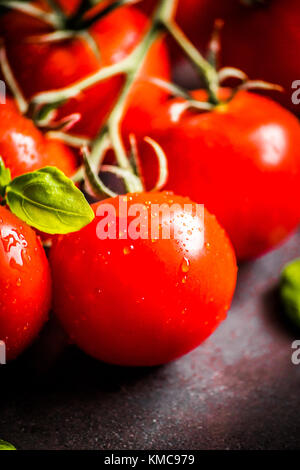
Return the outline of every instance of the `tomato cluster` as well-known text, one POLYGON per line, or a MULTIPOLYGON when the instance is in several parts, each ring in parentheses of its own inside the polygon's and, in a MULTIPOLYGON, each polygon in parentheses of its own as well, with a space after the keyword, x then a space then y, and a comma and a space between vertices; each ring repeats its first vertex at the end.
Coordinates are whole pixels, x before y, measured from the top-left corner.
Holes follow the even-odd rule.
MULTIPOLYGON (((0 34, 3 44, 0 52, 1 76, 11 93, 0 107, 0 279, 2 294, 0 304, 0 339, 6 343, 8 360, 15 358, 34 340, 52 309, 72 341, 93 357, 110 363, 129 366, 152 366, 174 360, 201 344, 225 318, 235 290, 237 271, 236 259, 245 260, 260 256, 277 245, 296 229, 300 221, 300 124, 291 110, 296 110, 287 93, 280 98, 275 88, 255 80, 267 80, 289 88, 297 75, 297 62, 291 59, 299 43, 296 20, 279 0, 262 4, 254 0, 247 7, 237 0, 179 0, 143 1, 139 6, 121 6, 112 0, 101 2, 57 1, 55 11, 43 0, 28 2, 25 9, 16 1, 0 13, 0 34), (203 88, 193 92, 171 83, 172 67, 180 62, 180 47, 201 74, 203 88), (222 65, 239 67, 256 81, 252 82, 240 71, 232 68, 218 72, 204 57, 217 17, 226 20, 221 35, 220 61, 222 65), (138 206, 148 221, 158 217, 158 237, 148 230, 135 237, 127 236, 138 206), (247 89, 256 84, 272 92, 279 103, 247 89), (40 240, 41 231, 51 235, 49 263, 40 240), (114 219, 107 222, 105 236, 98 230, 110 208, 114 209, 114 219), (285 32, 285 40, 277 44, 277 29, 285 32), (79 187, 94 201, 90 208, 79 187), (226 88, 221 84, 224 73, 231 81, 226 88), (199 48, 203 55, 199 55, 189 39, 199 48), (120 208, 126 202, 126 218, 120 208), (158 208, 174 208, 160 214, 158 208), (76 186, 64 176, 73 177, 76 186), (197 210, 204 204, 203 214, 197 210), (161 236, 167 228, 169 236, 161 236)), ((291 0, 294 8, 298 9, 298 2, 291 0)))

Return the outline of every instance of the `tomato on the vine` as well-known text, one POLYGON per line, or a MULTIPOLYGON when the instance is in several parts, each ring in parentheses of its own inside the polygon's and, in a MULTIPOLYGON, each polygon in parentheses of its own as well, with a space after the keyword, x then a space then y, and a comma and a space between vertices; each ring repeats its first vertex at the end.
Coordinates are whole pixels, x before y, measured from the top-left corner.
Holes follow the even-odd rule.
POLYGON ((49 265, 41 243, 33 230, 4 207, 0 207, 0 286, 1 290, 0 307, 0 340, 4 341, 8 360, 13 359, 19 355, 35 338, 46 319, 50 308, 51 296, 51 279, 49 265))
POLYGON ((260 79, 281 85, 284 89, 283 93, 272 93, 272 97, 293 111, 299 114, 300 106, 292 102, 292 83, 299 78, 300 71, 298 57, 300 46, 300 30, 299 26, 300 4, 299 0, 290 0, 286 2, 279 0, 264 1, 252 0, 251 5, 245 6, 238 1, 235 9, 225 18, 224 27, 221 36, 221 64, 239 67, 251 77, 260 79))
MULTIPOLYGON (((269 99, 246 91, 239 91, 228 103, 222 104, 207 112, 191 110, 182 111, 183 99, 172 99, 158 110, 158 115, 147 134, 161 144, 168 158, 169 170, 169 177, 166 188, 205 205, 217 218, 224 227, 231 238, 239 259, 251 258, 262 254, 274 247, 295 229, 300 221, 299 203, 300 169, 300 126, 298 120, 288 111, 269 99)), ((141 156, 147 187, 152 187, 153 181, 157 174, 156 161, 146 145, 141 143, 141 156)), ((194 97, 203 100, 206 94, 201 91, 195 93, 194 97)), ((225 90, 221 93, 230 96, 230 92, 225 90)))
POLYGON ((89 355, 109 363, 131 366, 150 366, 165 363, 181 356, 196 347, 211 334, 220 322, 224 319, 229 308, 235 287, 237 270, 234 252, 227 236, 214 217, 205 210, 204 219, 196 212, 196 204, 185 198, 165 192, 161 193, 136 193, 105 200, 93 205, 96 216, 93 222, 79 232, 62 237, 53 246, 50 255, 54 286, 54 311, 72 340, 89 355), (116 222, 111 222, 122 235, 124 230, 128 232, 128 240, 117 234, 115 239, 99 238, 98 225, 104 218, 107 205, 114 207, 116 212, 116 222), (161 227, 166 227, 179 236, 151 239, 150 222, 158 210, 156 204, 170 207, 177 203, 177 209, 160 217, 161 227), (141 238, 133 239, 129 236, 130 225, 134 219, 131 212, 135 204, 142 205, 149 225, 144 234, 141 227, 141 238), (128 219, 119 209, 120 199, 128 205, 128 219), (188 211, 184 204, 190 204, 192 209, 188 211))
POLYGON ((20 114, 13 100, 7 97, 6 103, 0 105, 0 155, 6 165, 10 170, 13 177, 47 166, 56 166, 68 176, 70 176, 75 172, 77 165, 77 159, 72 150, 59 140, 48 138, 39 130, 31 120, 20 114))
MULTIPOLYGON (((254 79, 259 79, 278 84, 284 88, 284 93, 270 92, 263 91, 293 111, 299 114, 299 105, 292 102, 292 83, 299 78, 299 62, 297 58, 300 45, 299 20, 300 10, 300 0, 290 0, 286 2, 279 0, 192 0, 179 0, 176 15, 176 21, 196 47, 205 55, 213 32, 214 24, 217 19, 223 19, 224 23, 220 37, 220 53, 221 65, 238 67, 254 79)), ((148 13, 154 5, 158 4, 157 0, 146 0, 140 4, 148 13)), ((183 58, 183 54, 179 55, 177 49, 176 58, 183 58)))
MULTIPOLYGON (((200 49, 202 53, 206 53, 207 49, 213 30, 215 19, 227 17, 239 0, 178 0, 178 2, 175 19, 178 24, 195 45, 200 49)), ((159 0, 144 0, 138 6, 148 14, 153 12, 154 8, 159 4, 159 0)))
MULTIPOLYGON (((150 23, 143 13, 132 7, 123 6, 116 9, 90 26, 87 32, 90 36, 90 40, 74 31, 74 36, 53 42, 42 39, 43 35, 52 31, 40 21, 19 12, 11 11, 2 17, 0 24, 10 65, 25 96, 30 99, 35 93, 67 87, 105 67, 119 62, 130 54, 139 43, 150 23)), ((118 96, 124 81, 122 75, 117 75, 92 86, 66 102, 59 110, 59 116, 66 116, 75 112, 81 114, 81 120, 72 127, 72 133, 93 137, 97 134, 118 96)), ((166 98, 166 93, 149 82, 149 77, 169 78, 169 64, 166 47, 162 39, 158 39, 151 47, 140 70, 139 79, 131 91, 127 104, 130 112, 135 115, 136 128, 144 127, 153 114, 153 110, 166 98)))

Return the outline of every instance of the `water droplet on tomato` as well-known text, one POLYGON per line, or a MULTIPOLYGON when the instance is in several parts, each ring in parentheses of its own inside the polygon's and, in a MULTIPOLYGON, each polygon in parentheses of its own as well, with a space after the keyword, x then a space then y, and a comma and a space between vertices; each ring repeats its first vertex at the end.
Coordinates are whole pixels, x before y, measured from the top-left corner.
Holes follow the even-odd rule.
POLYGON ((23 266, 23 255, 27 246, 27 242, 22 234, 18 234, 15 230, 9 227, 5 226, 1 229, 1 238, 2 244, 4 249, 7 254, 9 262, 12 267, 23 266))
POLYGON ((181 265, 181 269, 183 273, 187 273, 189 271, 190 267, 190 261, 185 257, 184 257, 182 262, 181 265))
POLYGON ((134 248, 134 247, 135 246, 132 245, 124 247, 123 251, 124 255, 128 255, 134 248))

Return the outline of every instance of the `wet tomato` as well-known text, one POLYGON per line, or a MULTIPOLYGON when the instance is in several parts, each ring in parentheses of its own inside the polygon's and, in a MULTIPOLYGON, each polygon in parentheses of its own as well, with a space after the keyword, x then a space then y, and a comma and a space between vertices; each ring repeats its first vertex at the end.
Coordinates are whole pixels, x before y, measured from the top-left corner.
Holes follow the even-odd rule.
MULTIPOLYGON (((300 128, 298 120, 292 114, 270 99, 245 91, 240 91, 226 104, 221 104, 209 112, 187 111, 181 112, 182 100, 178 99, 172 100, 158 111, 158 116, 148 133, 153 138, 160 143, 168 158, 169 168, 169 178, 166 188, 205 205, 210 212, 214 213, 231 238, 239 259, 251 258, 262 254, 274 247, 296 228, 300 220, 299 204, 300 168, 300 128)), ((152 187, 157 172, 155 160, 147 145, 141 144, 141 155, 147 186, 152 187)), ((200 91, 193 96, 203 99, 203 92, 200 91)))
POLYGON ((82 230, 59 239, 52 248, 50 256, 54 282, 54 310, 71 339, 88 354, 105 362, 129 366, 150 366, 165 363, 177 358, 193 349, 209 336, 227 314, 235 287, 237 270, 234 252, 227 236, 214 217, 205 210, 204 219, 196 211, 196 205, 188 199, 165 193, 129 194, 97 203, 93 206, 96 216, 93 222, 82 230), (169 215, 165 214, 160 217, 161 227, 169 228, 171 234, 176 232, 178 236, 151 239, 150 228, 138 239, 127 238, 100 239, 98 230, 108 204, 115 209, 117 231, 125 229, 130 233, 130 225, 134 219, 130 214, 136 203, 141 205, 147 222, 158 213, 156 204, 170 207, 177 203, 177 208, 169 215), (128 220, 119 209, 120 201, 128 205, 128 220), (190 205, 188 210, 185 204, 190 205))
POLYGON ((74 154, 66 145, 59 141, 45 137, 32 121, 20 114, 13 100, 8 98, 5 104, 0 105, 0 154, 5 164, 10 170, 13 177, 47 166, 56 166, 68 176, 73 174, 77 165, 77 160, 74 154))
MULTIPOLYGON (((88 31, 94 42, 94 49, 84 37, 75 34, 72 38, 51 42, 43 42, 37 37, 52 31, 42 23, 18 12, 12 11, 3 16, 0 24, 1 34, 4 38, 9 62, 27 99, 38 92, 57 89, 69 86, 75 82, 84 78, 104 67, 118 62, 128 56, 139 43, 149 23, 148 19, 138 10, 131 7, 120 7, 92 25, 88 31)), ((137 83, 133 88, 127 102, 129 110, 135 115, 134 123, 137 130, 145 125, 153 114, 153 110, 165 99, 166 93, 147 81, 149 77, 169 78, 169 64, 166 46, 161 38, 153 44, 144 60, 137 83)), ((75 113, 81 113, 81 119, 72 129, 72 133, 93 137, 97 134, 107 115, 119 94, 123 81, 123 76, 117 75, 91 87, 66 103, 60 110, 60 117, 75 113)))
POLYGON ((14 359, 27 347, 38 334, 40 329, 47 318, 51 300, 51 281, 49 265, 44 251, 40 241, 33 230, 4 207, 0 207, 0 286, 1 290, 0 309, 0 340, 5 342, 7 359, 14 359))

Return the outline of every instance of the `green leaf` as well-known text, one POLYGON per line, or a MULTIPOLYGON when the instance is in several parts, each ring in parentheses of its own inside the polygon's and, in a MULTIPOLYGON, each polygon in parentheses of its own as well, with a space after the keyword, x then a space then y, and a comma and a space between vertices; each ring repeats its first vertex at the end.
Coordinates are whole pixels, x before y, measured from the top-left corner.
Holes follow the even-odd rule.
POLYGON ((296 259, 296 260, 288 264, 283 270, 281 275, 280 286, 280 293, 283 304, 285 308, 286 313, 294 323, 298 326, 300 326, 300 259, 296 259))
POLYGON ((2 158, 0 156, 0 195, 3 197, 5 193, 6 187, 10 182, 11 180, 11 174, 9 169, 5 167, 5 165, 2 158))
POLYGON ((51 234, 64 234, 77 231, 92 221, 94 217, 93 211, 80 190, 61 171, 54 167, 45 167, 45 168, 29 173, 24 174, 11 181, 7 187, 6 194, 6 200, 12 212, 25 222, 41 231, 51 234))
POLYGON ((16 448, 11 444, 7 442, 0 439, 0 450, 16 450, 16 448))

